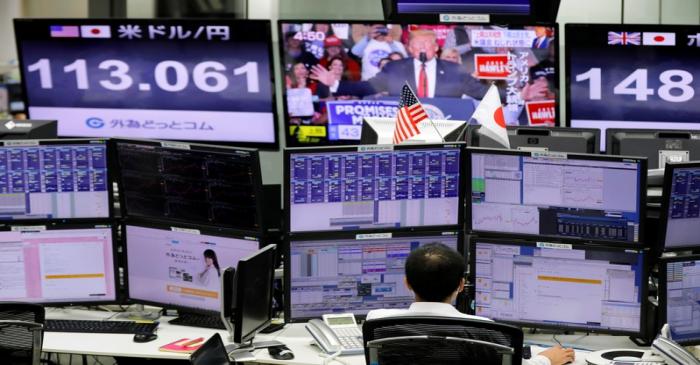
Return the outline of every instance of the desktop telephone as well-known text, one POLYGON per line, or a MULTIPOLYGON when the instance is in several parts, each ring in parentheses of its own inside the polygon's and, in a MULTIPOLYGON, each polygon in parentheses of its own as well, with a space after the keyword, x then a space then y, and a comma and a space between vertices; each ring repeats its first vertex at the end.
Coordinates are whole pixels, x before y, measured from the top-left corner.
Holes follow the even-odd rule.
POLYGON ((342 314, 327 314, 322 316, 323 320, 317 319, 313 319, 308 322, 305 327, 312 336, 322 350, 328 354, 351 355, 363 354, 364 350, 362 334, 352 313, 346 313, 342 314))
POLYGON ((700 361, 695 358, 692 354, 670 338, 669 324, 665 324, 662 328, 659 336, 652 342, 652 351, 657 355, 664 359, 667 365, 700 365, 700 361))

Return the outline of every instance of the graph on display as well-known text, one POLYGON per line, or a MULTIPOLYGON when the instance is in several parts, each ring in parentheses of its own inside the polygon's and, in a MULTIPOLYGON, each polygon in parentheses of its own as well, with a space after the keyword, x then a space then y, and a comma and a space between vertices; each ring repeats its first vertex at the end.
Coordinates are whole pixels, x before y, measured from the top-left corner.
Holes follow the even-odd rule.
POLYGON ((483 209, 473 211, 473 219, 474 225, 480 227, 485 230, 494 231, 502 230, 509 232, 518 232, 536 234, 539 232, 539 213, 537 207, 519 206, 515 206, 503 204, 493 204, 483 209))

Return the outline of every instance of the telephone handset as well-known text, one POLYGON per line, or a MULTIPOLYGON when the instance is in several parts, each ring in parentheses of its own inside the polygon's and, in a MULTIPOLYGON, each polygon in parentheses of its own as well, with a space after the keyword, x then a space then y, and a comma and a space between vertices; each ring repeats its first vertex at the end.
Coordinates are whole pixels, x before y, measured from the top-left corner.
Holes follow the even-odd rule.
POLYGON ((661 331, 661 335, 656 338, 652 344, 652 349, 655 354, 661 357, 665 360, 667 365, 700 365, 700 361, 697 359, 689 352, 677 343, 668 338, 670 332, 667 324, 665 324, 661 331))
POLYGON ((319 319, 313 319, 308 322, 305 327, 323 351, 330 354, 350 355, 363 354, 364 350, 361 331, 359 329, 352 313, 344 314, 331 314, 323 315, 323 320, 319 319))

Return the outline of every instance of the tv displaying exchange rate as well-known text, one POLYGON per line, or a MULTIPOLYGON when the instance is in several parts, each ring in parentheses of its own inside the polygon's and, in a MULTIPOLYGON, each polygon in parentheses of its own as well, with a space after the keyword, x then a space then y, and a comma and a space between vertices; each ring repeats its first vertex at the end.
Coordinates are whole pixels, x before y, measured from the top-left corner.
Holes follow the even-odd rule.
POLYGON ((553 126, 556 122, 557 68, 555 26, 494 26, 478 24, 416 24, 301 22, 281 21, 280 26, 281 59, 284 74, 285 126, 288 146, 311 144, 357 144, 361 137, 362 122, 365 117, 395 118, 402 87, 408 82, 432 120, 448 119, 468 121, 492 82, 497 85, 504 108, 505 124, 513 125, 553 126))
POLYGON ((568 119, 573 127, 600 128, 603 136, 607 128, 675 129, 700 129, 700 104, 696 89, 700 80, 700 27, 680 26, 600 24, 596 25, 566 24, 567 57, 568 119))
POLYGON ((138 20, 56 19, 40 20, 16 19, 15 28, 22 76, 25 86, 28 114, 35 119, 58 119, 58 136, 129 137, 208 141, 275 146, 276 140, 271 70, 270 21, 198 20, 138 20))

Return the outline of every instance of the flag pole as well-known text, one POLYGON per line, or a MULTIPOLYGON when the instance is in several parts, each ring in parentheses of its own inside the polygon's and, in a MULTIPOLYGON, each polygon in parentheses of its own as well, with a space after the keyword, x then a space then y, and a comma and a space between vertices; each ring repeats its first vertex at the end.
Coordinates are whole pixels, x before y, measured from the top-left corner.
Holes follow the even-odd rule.
MULTIPOLYGON (((426 116, 430 123, 433 127, 443 143, 445 142, 445 140, 432 120, 429 116, 426 110, 426 116)), ((411 92, 416 99, 421 105, 422 107, 422 103, 415 94, 409 84, 408 81, 405 81, 405 84, 410 88, 408 89, 412 91, 411 92)))

